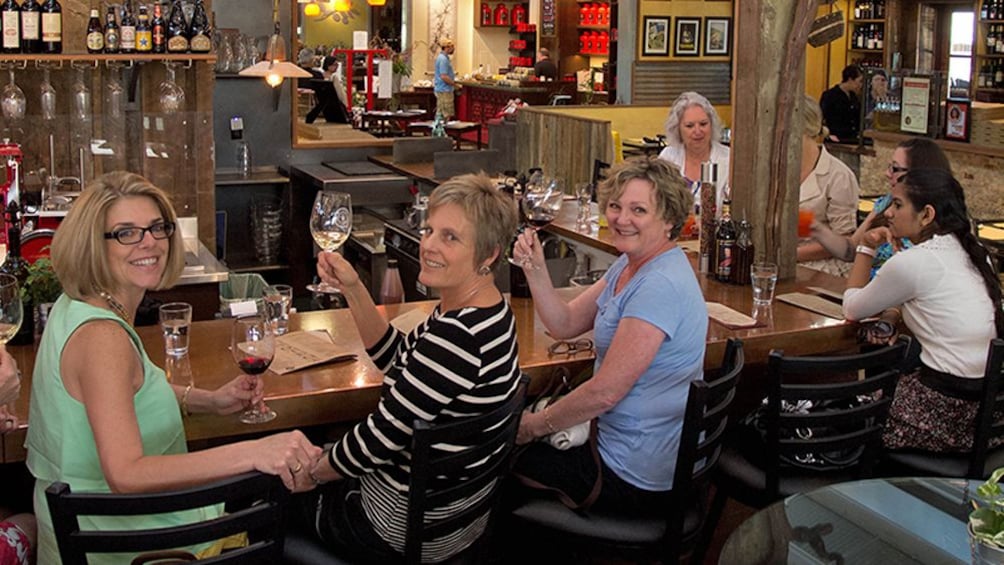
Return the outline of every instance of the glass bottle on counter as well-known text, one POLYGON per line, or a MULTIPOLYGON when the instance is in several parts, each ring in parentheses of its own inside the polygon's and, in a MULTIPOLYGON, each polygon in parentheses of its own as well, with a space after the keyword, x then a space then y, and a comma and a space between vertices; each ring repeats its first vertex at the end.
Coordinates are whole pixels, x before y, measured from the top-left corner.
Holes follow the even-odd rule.
POLYGON ((16 0, 4 0, 0 5, 0 21, 2 21, 2 44, 0 44, 0 52, 7 54, 21 53, 21 29, 20 25, 21 15, 21 9, 16 0))
POLYGON ((167 24, 167 51, 171 53, 186 53, 189 49, 188 27, 182 5, 180 0, 173 0, 170 13, 167 24))
POLYGON ((393 258, 387 260, 387 267, 381 284, 380 297, 381 304, 394 304, 404 302, 404 294, 403 285, 398 266, 398 260, 393 258))
POLYGON ((715 270, 716 278, 722 282, 730 282, 732 271, 734 267, 734 254, 737 237, 736 227, 731 217, 731 200, 725 199, 722 206, 722 217, 715 233, 715 250, 716 266, 715 270))
POLYGON ((189 36, 190 50, 194 53, 209 53, 212 47, 211 32, 209 22, 203 0, 196 0, 189 29, 189 36))
POLYGON ((131 2, 127 0, 123 4, 121 9, 120 30, 120 49, 123 54, 130 54, 135 52, 136 48, 136 22, 134 16, 132 15, 131 2))
POLYGON ((120 29, 116 21, 115 8, 110 6, 107 10, 106 17, 106 21, 104 31, 104 52, 108 54, 114 54, 119 53, 121 44, 121 36, 120 29))
POLYGON ((39 53, 42 51, 41 30, 41 6, 34 1, 24 2, 21 8, 21 48, 23 53, 39 53))
MULTIPOLYGON (((28 276, 28 263, 21 255, 21 224, 20 220, 21 212, 18 203, 12 200, 6 210, 6 218, 8 254, 0 268, 0 273, 6 274, 16 277, 20 289, 25 289, 28 276)), ((8 343, 12 345, 31 345, 34 341, 34 331, 33 306, 28 298, 22 298, 22 305, 24 313, 22 324, 17 333, 8 343)))
POLYGON ((752 237, 752 225, 744 218, 739 224, 735 249, 733 255, 732 282, 739 285, 747 285, 750 281, 750 268, 752 264, 755 253, 752 237))
POLYGON ((62 7, 58 0, 46 0, 41 6, 42 11, 41 18, 42 52, 46 54, 62 54, 63 46, 62 29, 63 25, 62 18, 62 7))
POLYGON ((162 12, 161 4, 158 2, 154 4, 153 18, 151 26, 152 30, 152 52, 160 54, 166 52, 166 27, 162 12))
POLYGON ((137 53, 150 53, 152 50, 152 31, 148 12, 146 6, 140 5, 135 37, 136 49, 137 53))

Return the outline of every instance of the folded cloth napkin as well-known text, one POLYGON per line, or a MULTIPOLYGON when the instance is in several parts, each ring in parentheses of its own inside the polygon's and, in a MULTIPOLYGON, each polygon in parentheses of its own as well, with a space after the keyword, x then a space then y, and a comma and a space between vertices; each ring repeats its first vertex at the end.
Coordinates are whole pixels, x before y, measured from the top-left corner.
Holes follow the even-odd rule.
MULTIPOLYGON (((565 450, 582 445, 588 440, 590 432, 590 422, 587 421, 573 426, 567 429, 559 431, 542 438, 553 447, 559 450, 565 450)), ((549 398, 541 398, 531 406, 531 412, 537 412, 542 411, 548 405, 549 398)))

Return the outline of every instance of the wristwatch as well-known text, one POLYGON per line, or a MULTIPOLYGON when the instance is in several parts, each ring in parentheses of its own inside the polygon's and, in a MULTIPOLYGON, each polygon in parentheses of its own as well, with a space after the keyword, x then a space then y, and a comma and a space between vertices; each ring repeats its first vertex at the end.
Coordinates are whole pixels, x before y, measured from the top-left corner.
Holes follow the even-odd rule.
POLYGON ((855 250, 857 254, 863 254, 867 255, 871 257, 876 257, 876 251, 874 248, 863 245, 858 245, 855 250))

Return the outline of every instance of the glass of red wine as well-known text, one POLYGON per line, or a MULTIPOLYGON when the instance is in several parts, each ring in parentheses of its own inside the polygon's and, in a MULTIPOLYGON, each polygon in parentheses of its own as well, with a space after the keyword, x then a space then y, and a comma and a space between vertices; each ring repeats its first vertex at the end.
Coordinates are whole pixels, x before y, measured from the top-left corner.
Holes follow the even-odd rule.
MULTIPOLYGON (((560 212, 565 194, 565 184, 563 180, 558 178, 545 178, 543 181, 532 185, 529 183, 521 201, 521 208, 526 229, 539 230, 552 222, 560 212)), ((537 270, 528 256, 520 260, 510 259, 511 263, 525 269, 537 270)))
MULTIPOLYGON (((275 351, 275 338, 266 317, 261 315, 250 315, 236 318, 232 329, 231 350, 234 358, 241 370, 248 375, 258 376, 265 372, 272 362, 275 351)), ((247 424, 261 424, 272 420, 277 416, 276 412, 268 408, 263 402, 249 407, 240 415, 240 422, 247 424)))

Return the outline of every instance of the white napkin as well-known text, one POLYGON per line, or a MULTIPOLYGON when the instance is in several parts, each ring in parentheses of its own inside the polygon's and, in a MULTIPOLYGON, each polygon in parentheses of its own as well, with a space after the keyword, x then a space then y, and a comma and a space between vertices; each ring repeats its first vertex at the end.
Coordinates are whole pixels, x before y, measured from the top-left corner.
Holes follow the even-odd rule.
POLYGON ((559 450, 565 450, 582 445, 588 440, 590 431, 590 422, 587 421, 557 432, 547 437, 548 443, 553 447, 559 450))

